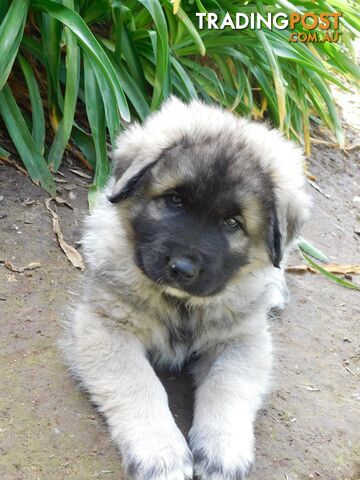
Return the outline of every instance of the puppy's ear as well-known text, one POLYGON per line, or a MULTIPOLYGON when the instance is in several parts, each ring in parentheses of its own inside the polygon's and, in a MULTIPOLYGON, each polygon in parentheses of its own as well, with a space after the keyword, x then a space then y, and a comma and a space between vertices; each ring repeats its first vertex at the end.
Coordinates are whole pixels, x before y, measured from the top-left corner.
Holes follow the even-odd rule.
POLYGON ((270 223, 268 230, 267 242, 270 258, 275 268, 280 268, 280 262, 282 258, 282 235, 280 229, 279 221, 276 212, 274 211, 271 216, 270 223))
POLYGON ((305 190, 303 184, 299 180, 299 186, 294 183, 277 189, 276 195, 275 208, 273 212, 269 223, 268 238, 268 246, 271 260, 275 267, 280 268, 280 263, 287 249, 298 236, 301 228, 309 215, 310 203, 310 199, 305 190))
POLYGON ((115 184, 112 194, 107 199, 112 203, 118 203, 134 195, 138 189, 143 183, 145 180, 145 178, 150 171, 152 167, 156 164, 158 160, 155 160, 137 171, 131 172, 131 175, 126 175, 127 178, 121 177, 115 184))

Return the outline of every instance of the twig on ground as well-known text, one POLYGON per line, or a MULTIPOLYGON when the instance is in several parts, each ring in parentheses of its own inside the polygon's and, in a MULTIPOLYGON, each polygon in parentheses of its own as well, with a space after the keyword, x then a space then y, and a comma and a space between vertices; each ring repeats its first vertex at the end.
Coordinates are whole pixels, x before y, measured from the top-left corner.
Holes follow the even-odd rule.
POLYGON ((70 171, 76 175, 77 175, 83 178, 89 179, 93 178, 91 176, 79 170, 69 168, 68 170, 70 171))
MULTIPOLYGON (((331 273, 336 274, 348 275, 351 274, 360 274, 360 264, 341 264, 330 263, 321 265, 323 269, 331 273)), ((299 265, 286 267, 286 271, 290 273, 302 273, 304 272, 319 273, 317 270, 309 265, 303 264, 299 265)))
POLYGON ((41 267, 41 266, 40 262, 32 262, 27 265, 28 266, 23 267, 19 267, 15 265, 9 260, 0 260, 0 263, 3 263, 6 268, 14 272, 18 273, 22 273, 29 270, 33 270, 41 267))
POLYGON ((313 188, 317 190, 317 191, 328 199, 332 198, 327 194, 319 187, 319 185, 312 180, 310 179, 308 179, 308 181, 313 188))
POLYGON ((1 162, 6 163, 16 168, 18 171, 27 176, 28 175, 27 171, 16 162, 13 160, 9 158, 1 157, 1 162))
POLYGON ((45 201, 46 207, 52 218, 53 230, 58 240, 59 244, 61 248, 72 265, 78 268, 82 271, 86 270, 84 264, 81 254, 72 246, 65 241, 63 234, 61 230, 58 216, 56 212, 50 208, 50 202, 54 199, 50 198, 45 201))

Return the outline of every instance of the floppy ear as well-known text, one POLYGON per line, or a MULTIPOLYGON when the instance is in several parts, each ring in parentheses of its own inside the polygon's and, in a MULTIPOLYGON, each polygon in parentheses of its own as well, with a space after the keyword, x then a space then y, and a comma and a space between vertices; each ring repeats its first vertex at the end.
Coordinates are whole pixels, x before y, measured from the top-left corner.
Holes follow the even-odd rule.
POLYGON ((280 263, 287 248, 297 237, 303 224, 308 217, 310 205, 310 199, 302 186, 293 190, 278 190, 277 195, 276 205, 270 218, 267 241, 270 257, 273 264, 276 268, 280 268, 280 263))
POLYGON ((112 203, 118 203, 134 195, 145 179, 146 175, 157 162, 159 160, 156 160, 146 165, 138 171, 132 172, 131 171, 132 175, 130 177, 127 175, 128 178, 121 177, 115 184, 113 192, 107 199, 112 203))
POLYGON ((268 231, 267 242, 270 258, 275 268, 280 268, 280 262, 282 258, 282 235, 280 229, 279 221, 276 213, 275 209, 271 216, 270 223, 268 231))

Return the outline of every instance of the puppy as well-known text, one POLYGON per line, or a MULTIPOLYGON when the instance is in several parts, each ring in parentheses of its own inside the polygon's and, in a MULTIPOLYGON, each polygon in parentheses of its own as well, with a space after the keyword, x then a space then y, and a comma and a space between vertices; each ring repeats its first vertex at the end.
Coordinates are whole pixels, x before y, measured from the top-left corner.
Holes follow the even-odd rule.
POLYGON ((87 222, 84 244, 88 266, 83 297, 68 325, 64 347, 69 365, 107 420, 113 440, 119 449, 128 477, 141 480, 182 480, 196 477, 202 480, 240 480, 249 473, 254 459, 254 420, 268 386, 273 351, 266 318, 271 307, 282 306, 286 289, 282 266, 283 257, 308 214, 309 200, 304 190, 301 155, 298 149, 275 131, 197 101, 187 104, 173 97, 142 125, 134 124, 121 134, 113 158, 113 175, 87 222), (179 369, 190 361, 196 390, 193 422, 187 443, 171 415, 166 394, 152 367, 153 363, 173 369, 179 369))

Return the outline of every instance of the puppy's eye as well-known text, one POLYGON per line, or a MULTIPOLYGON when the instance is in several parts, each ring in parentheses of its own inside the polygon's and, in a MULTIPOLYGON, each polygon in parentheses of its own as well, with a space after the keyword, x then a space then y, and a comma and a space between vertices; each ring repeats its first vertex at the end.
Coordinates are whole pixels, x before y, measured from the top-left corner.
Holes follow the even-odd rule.
POLYGON ((232 217, 225 220, 224 225, 228 228, 232 229, 236 229, 240 227, 241 225, 240 221, 235 218, 232 217))
POLYGON ((172 207, 181 208, 182 206, 182 202, 181 197, 175 194, 171 194, 166 197, 166 202, 168 206, 172 207))

